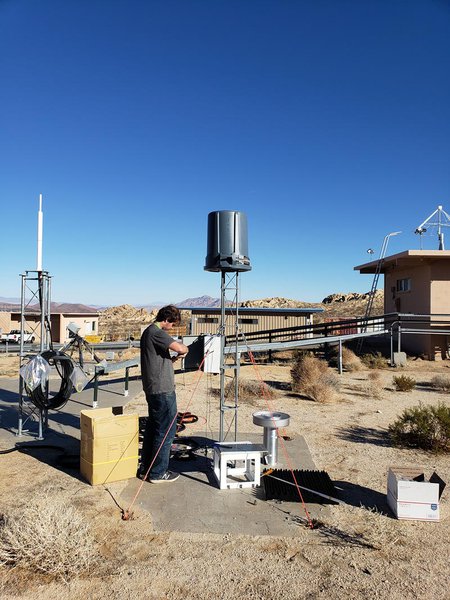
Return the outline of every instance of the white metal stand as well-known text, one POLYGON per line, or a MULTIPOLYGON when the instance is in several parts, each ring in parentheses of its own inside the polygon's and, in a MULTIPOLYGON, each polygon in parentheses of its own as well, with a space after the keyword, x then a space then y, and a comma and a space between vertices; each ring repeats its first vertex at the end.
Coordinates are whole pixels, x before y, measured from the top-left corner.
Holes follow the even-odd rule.
POLYGON ((265 451, 262 445, 244 441, 245 442, 222 443, 217 443, 214 447, 214 473, 220 488, 225 489, 248 488, 260 486, 261 454, 265 451))

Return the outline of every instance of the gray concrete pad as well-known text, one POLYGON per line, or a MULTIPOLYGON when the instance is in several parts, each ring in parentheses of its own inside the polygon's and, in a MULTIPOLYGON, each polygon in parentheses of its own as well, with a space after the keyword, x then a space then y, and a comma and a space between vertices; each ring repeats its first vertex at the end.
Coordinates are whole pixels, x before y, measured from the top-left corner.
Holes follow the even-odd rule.
MULTIPOLYGON (((136 480, 130 480, 121 495, 121 505, 128 508, 140 486, 141 488, 135 505, 151 513, 155 531, 176 531, 200 533, 289 536, 295 536, 307 518, 305 507, 312 519, 323 519, 327 511, 326 505, 318 503, 307 503, 304 508, 301 502, 282 502, 274 500, 266 501, 263 486, 255 488, 220 489, 213 472, 212 452, 208 451, 207 456, 197 449, 195 461, 177 461, 172 459, 170 469, 180 473, 179 479, 172 483, 153 484, 136 480)), ((298 436, 285 443, 290 463, 294 469, 305 470, 316 470, 303 436, 298 436)), ((242 440, 258 443, 262 443, 262 433, 241 434, 242 440)), ((193 436, 193 440, 211 447, 213 440, 193 436)), ((287 468, 285 459, 280 448, 279 455, 279 463, 276 468, 287 468)))
MULTIPOLYGON (((300 502, 266 501, 263 487, 220 490, 213 472, 211 448, 217 436, 212 439, 194 437, 203 447, 210 448, 206 452, 196 451, 195 460, 183 461, 171 460, 171 469, 180 473, 180 478, 175 482, 156 485, 133 478, 123 487, 119 501, 122 508, 127 509, 142 484, 135 506, 150 513, 156 531, 178 531, 202 533, 295 536, 307 519, 306 511, 300 502)), ((20 437, 16 435, 18 420, 18 380, 9 378, 0 378, 0 449, 12 448, 16 443, 54 444, 71 453, 79 453, 79 415, 81 410, 92 408, 93 386, 73 395, 67 404, 60 410, 49 411, 48 420, 49 427, 42 442, 37 441, 37 424, 30 421, 27 425, 29 432, 20 437)), ((130 380, 128 397, 123 397, 123 379, 119 378, 112 380, 102 380, 99 388, 98 407, 124 406, 142 391, 141 381, 135 377, 130 380)), ((291 468, 301 470, 316 470, 305 440, 300 434, 284 442, 291 468)), ((306 508, 311 518, 322 520, 328 511, 325 503, 306 503, 306 508)), ((263 438, 261 428, 255 426, 255 432, 240 433, 239 439, 261 444, 263 438)), ((51 450, 36 453, 36 459, 51 463, 52 457, 51 450)), ((286 458, 280 446, 278 468, 287 468, 286 458)), ((79 477, 79 471, 72 469, 74 476, 79 477)), ((183 434, 189 436, 189 425, 183 434)))

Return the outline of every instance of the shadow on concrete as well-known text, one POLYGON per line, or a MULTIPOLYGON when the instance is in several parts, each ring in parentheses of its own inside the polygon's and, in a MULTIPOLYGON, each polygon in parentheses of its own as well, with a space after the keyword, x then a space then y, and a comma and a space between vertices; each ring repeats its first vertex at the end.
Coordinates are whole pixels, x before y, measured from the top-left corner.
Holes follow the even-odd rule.
POLYGON ((387 431, 379 429, 357 426, 350 426, 348 427, 341 427, 336 435, 338 438, 355 443, 366 444, 370 444, 387 447, 391 446, 391 442, 387 431))
MULTIPOLYGON (((98 389, 105 388, 110 385, 116 385, 120 384, 124 385, 125 380, 125 376, 120 377, 116 377, 113 379, 103 379, 99 378, 98 383, 98 389)), ((90 381, 83 390, 94 390, 94 381, 90 381)), ((137 375, 133 376, 129 376, 129 382, 136 381, 140 380, 140 376, 137 375)), ((112 393, 118 393, 117 391, 107 389, 103 391, 106 391, 112 393)))

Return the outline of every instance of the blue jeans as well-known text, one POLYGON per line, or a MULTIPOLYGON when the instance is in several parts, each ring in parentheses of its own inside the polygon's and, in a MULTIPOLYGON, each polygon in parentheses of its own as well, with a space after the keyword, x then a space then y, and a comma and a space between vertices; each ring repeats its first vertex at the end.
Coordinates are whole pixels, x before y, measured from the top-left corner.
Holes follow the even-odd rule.
POLYGON ((151 394, 146 394, 146 398, 148 405, 149 417, 147 421, 143 439, 140 472, 145 474, 152 463, 152 465, 147 479, 160 479, 168 469, 171 447, 174 438, 176 433, 177 423, 176 417, 177 413, 176 396, 175 392, 151 394))

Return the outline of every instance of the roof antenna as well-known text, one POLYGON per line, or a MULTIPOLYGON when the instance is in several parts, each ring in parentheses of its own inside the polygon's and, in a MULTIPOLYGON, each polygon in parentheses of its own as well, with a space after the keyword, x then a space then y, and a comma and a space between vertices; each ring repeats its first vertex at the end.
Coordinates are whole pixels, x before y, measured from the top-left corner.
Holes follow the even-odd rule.
POLYGON ((446 212, 440 204, 437 209, 420 225, 416 229, 414 233, 420 235, 420 248, 422 251, 422 237, 427 230, 427 227, 424 226, 428 224, 428 229, 431 227, 437 227, 437 232, 439 245, 438 250, 445 250, 444 237, 444 233, 442 230, 443 227, 450 227, 450 216, 446 212))

